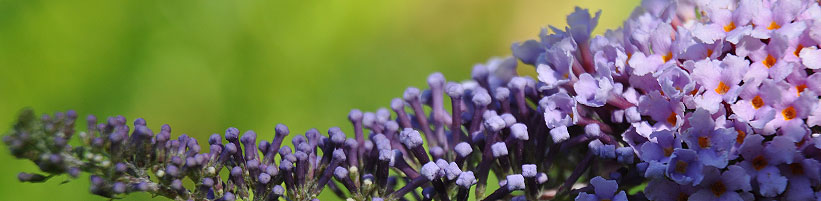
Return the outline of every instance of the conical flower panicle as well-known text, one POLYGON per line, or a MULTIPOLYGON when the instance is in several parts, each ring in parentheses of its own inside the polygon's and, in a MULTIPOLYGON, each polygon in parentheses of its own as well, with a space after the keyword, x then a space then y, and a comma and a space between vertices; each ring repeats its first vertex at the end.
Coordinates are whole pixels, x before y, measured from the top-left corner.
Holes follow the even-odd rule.
POLYGON ((684 1, 645 0, 621 28, 592 36, 601 14, 578 8, 567 17, 568 27, 543 29, 538 39, 512 44, 512 57, 493 59, 473 67, 470 81, 448 81, 442 73, 432 73, 427 79, 428 88, 409 87, 386 107, 373 111, 351 110, 348 116, 353 131, 332 127, 324 133, 315 128, 293 136, 290 143, 282 141, 292 132, 283 124, 276 125, 274 136, 231 128, 209 137, 207 148, 185 134, 172 137, 170 125, 163 125, 158 133, 149 129, 147 121, 139 118, 129 124, 123 116, 110 117, 99 123, 97 117, 89 115, 85 132, 74 132, 76 111, 36 117, 31 110, 24 110, 10 132, 2 139, 15 157, 33 161, 43 173, 19 173, 20 182, 42 182, 62 173, 76 178, 81 171, 91 173, 91 193, 113 199, 134 192, 145 192, 177 200, 314 200, 325 189, 343 199, 364 201, 404 200, 678 200, 813 200, 821 198, 821 174, 818 161, 821 157, 821 73, 821 7, 817 1, 803 0, 684 1), (536 78, 516 74, 519 61, 537 70, 536 78), (78 136, 80 143, 72 147, 71 137, 78 136), (500 182, 488 186, 493 176, 500 182), (645 190, 625 191, 646 185, 645 190))

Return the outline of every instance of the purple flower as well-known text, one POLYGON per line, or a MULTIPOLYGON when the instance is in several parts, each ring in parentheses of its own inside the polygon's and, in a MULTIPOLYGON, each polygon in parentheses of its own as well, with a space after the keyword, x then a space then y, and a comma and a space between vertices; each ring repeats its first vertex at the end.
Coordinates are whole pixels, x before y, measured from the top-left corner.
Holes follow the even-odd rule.
POLYGON ((696 185, 700 183, 704 177, 702 173, 703 165, 696 152, 689 149, 676 149, 671 156, 671 157, 666 169, 666 176, 677 183, 683 185, 696 185))
POLYGON ((640 158, 644 161, 656 161, 664 163, 667 163, 672 155, 674 150, 681 147, 681 143, 680 139, 676 138, 673 132, 665 129, 665 130, 656 131, 650 134, 651 141, 641 145, 641 152, 640 158))
POLYGON ((730 150, 736 138, 737 133, 734 129, 728 128, 715 128, 715 122, 706 110, 697 109, 689 119, 688 119, 691 126, 684 134, 684 140, 690 149, 696 151, 700 159, 704 165, 712 166, 718 168, 724 168, 728 162, 730 150))
POLYGON ((703 95, 708 95, 708 94, 721 97, 721 100, 728 102, 734 102, 739 93, 740 88, 739 84, 742 80, 745 70, 748 68, 749 62, 740 57, 730 54, 729 54, 721 61, 708 59, 695 62, 692 75, 694 80, 703 87, 706 89, 703 95))
POLYGON ((741 195, 735 191, 740 190, 744 193, 746 193, 752 189, 750 182, 750 178, 742 168, 734 165, 728 166, 727 170, 720 174, 720 170, 712 167, 708 167, 704 169, 704 175, 705 179, 699 185, 700 189, 691 195, 689 199, 698 200, 743 200, 742 195, 741 195))
POLYGON ((618 183, 613 180, 607 180, 599 176, 597 176, 590 181, 594 189, 594 194, 589 194, 585 192, 581 192, 575 199, 577 201, 596 201, 603 200, 622 201, 626 201, 627 199, 626 193, 623 191, 618 191, 618 183))
POLYGON ((572 72, 573 59, 569 51, 567 51, 556 49, 548 49, 545 53, 546 60, 550 63, 546 64, 540 64, 537 66, 538 80, 545 84, 546 88, 549 89, 555 88, 569 82, 571 80, 576 79, 576 75, 572 72))
POLYGON ((758 190, 764 197, 773 197, 783 192, 787 184, 787 178, 781 175, 779 169, 775 166, 786 163, 792 163, 795 155, 796 149, 795 145, 789 137, 781 136, 775 136, 772 141, 763 142, 764 138, 760 135, 748 135, 739 150, 744 160, 738 165, 744 168, 753 179, 758 182, 758 190))
POLYGON ((693 186, 689 185, 681 185, 664 178, 658 179, 653 179, 649 182, 644 190, 646 197, 650 200, 687 200, 690 196, 692 194, 696 192, 696 190, 693 186))
POLYGON ((562 126, 570 126, 574 124, 578 121, 579 114, 576 108, 576 101, 566 93, 560 92, 547 97, 546 97, 539 101, 539 105, 544 111, 544 116, 545 122, 548 128, 554 128, 562 126))
POLYGON ((813 185, 818 184, 821 180, 819 169, 819 162, 814 159, 807 159, 797 155, 791 164, 783 164, 779 166, 780 171, 787 179, 789 183, 787 188, 784 193, 784 198, 791 200, 810 200, 816 197, 813 192, 813 185))
POLYGON ((577 95, 575 97, 576 101, 584 105, 592 107, 600 107, 604 105, 609 97, 610 92, 613 88, 613 82, 607 78, 603 77, 595 78, 589 74, 585 73, 580 75, 578 81, 573 84, 573 86, 577 95))
POLYGON ((641 114, 650 116, 653 120, 657 121, 657 123, 669 128, 674 128, 678 127, 683 123, 684 105, 683 103, 676 100, 671 100, 664 97, 656 90, 648 95, 642 97, 639 101, 640 102, 638 108, 641 114))

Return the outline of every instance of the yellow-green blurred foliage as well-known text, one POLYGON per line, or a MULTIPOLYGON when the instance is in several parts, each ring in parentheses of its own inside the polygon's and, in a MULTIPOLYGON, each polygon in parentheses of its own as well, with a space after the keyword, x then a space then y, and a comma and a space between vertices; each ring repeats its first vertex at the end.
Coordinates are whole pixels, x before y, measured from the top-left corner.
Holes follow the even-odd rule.
MULTIPOLYGON (((31 107, 39 113, 76 109, 80 115, 95 114, 100 117, 121 114, 131 120, 143 116, 154 130, 167 123, 172 126, 174 136, 184 133, 195 136, 202 142, 212 133, 221 133, 229 126, 254 130, 264 139, 271 140, 275 123, 285 123, 295 132, 300 133, 314 126, 323 132, 332 126, 341 126, 346 133, 351 131, 346 116, 351 107, 371 111, 388 104, 391 98, 399 96, 407 86, 425 87, 425 78, 430 72, 439 71, 452 80, 468 79, 472 65, 494 56, 508 56, 511 42, 536 38, 540 28, 550 25, 565 27, 565 16, 577 6, 604 11, 596 33, 619 26, 639 2, 635 0, 601 1, 524 1, 462 0, 450 1, 428 0, 325 0, 321 1, 259 0, 0 0, 0 130, 7 131, 20 108, 31 107)), ((18 183, 16 172, 38 170, 31 162, 12 158, 3 144, 0 151, 0 200, 106 200, 88 193, 88 175, 84 174, 78 180, 60 185, 67 177, 57 177, 44 184, 18 183)), ((125 200, 148 200, 150 195, 140 193, 130 196, 125 200)), ((522 73, 535 74, 532 67, 520 67, 522 73)))

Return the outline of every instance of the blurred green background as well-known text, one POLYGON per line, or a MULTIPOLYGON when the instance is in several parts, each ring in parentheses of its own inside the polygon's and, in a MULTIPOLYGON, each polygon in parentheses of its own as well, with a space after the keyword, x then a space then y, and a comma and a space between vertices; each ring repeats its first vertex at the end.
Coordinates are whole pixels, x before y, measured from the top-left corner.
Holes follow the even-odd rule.
MULTIPOLYGON (((619 26, 639 2, 635 0, 601 1, 558 1, 429 0, 403 1, 363 0, 353 1, 331 0, 322 1, 126 0, 0 0, 0 130, 7 131, 21 108, 30 107, 41 113, 75 109, 82 115, 95 114, 102 118, 121 113, 131 121, 139 116, 145 118, 153 130, 166 123, 172 126, 174 136, 184 133, 195 136, 202 142, 212 133, 222 133, 229 125, 244 130, 255 130, 264 139, 271 140, 275 123, 285 123, 297 134, 314 127, 324 132, 328 127, 339 126, 349 133, 351 129, 346 117, 351 107, 371 111, 388 105, 391 98, 400 96, 407 86, 426 87, 425 80, 428 74, 439 70, 450 80, 468 79, 471 66, 494 56, 508 56, 511 42, 536 38, 540 28, 550 25, 565 27, 565 16, 573 11, 574 6, 604 11, 596 33, 619 26)), ((57 177, 44 184, 19 183, 16 178, 17 172, 38 170, 31 162, 12 158, 3 144, 0 150, 0 200, 106 200, 88 193, 88 174, 66 184, 58 184, 67 177, 57 177)), ((151 196, 140 192, 124 200, 148 200, 151 196)), ((536 75, 532 67, 520 67, 520 73, 536 75)))

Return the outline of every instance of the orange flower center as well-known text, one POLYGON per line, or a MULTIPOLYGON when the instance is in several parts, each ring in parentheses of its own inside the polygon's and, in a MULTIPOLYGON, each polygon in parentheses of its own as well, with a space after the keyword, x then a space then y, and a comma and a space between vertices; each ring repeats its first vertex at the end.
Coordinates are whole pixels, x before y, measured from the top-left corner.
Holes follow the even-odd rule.
POLYGON ((673 148, 671 147, 666 147, 668 148, 663 148, 663 149, 665 156, 669 156, 668 157, 673 153, 673 148))
POLYGON ((758 109, 764 105, 763 99, 758 95, 752 99, 751 103, 755 109, 758 109))
POLYGON ((706 137, 699 137, 698 139, 698 143, 701 148, 705 148, 710 147, 710 139, 706 137))
POLYGON ((794 55, 797 56, 799 56, 800 52, 804 47, 803 45, 799 44, 798 45, 795 51, 794 50, 794 55))
POLYGON ((676 162, 675 167, 675 171, 682 174, 686 173, 687 169, 688 163, 680 160, 676 162))
POLYGON ((807 88, 807 85, 806 84, 803 84, 796 86, 798 96, 800 96, 803 91, 807 88))
POLYGON ((726 85, 723 81, 720 81, 718 85, 715 90, 715 92, 722 95, 728 92, 730 88, 730 87, 726 85))
POLYGON ((725 32, 729 32, 735 29, 736 27, 734 23, 734 22, 731 21, 730 23, 723 27, 725 31, 725 32))
POLYGON ((782 114, 785 120, 790 120, 795 118, 796 116, 796 112, 794 107, 792 106, 790 106, 782 110, 782 114))
POLYGON ((713 194, 720 197, 720 196, 727 191, 726 186, 720 181, 718 181, 710 186, 710 188, 713 194))
POLYGON ((713 54, 713 50, 712 49, 708 49, 707 52, 707 57, 709 57, 713 54))
POLYGON ((662 56, 662 57, 665 63, 666 62, 673 58, 672 52, 668 52, 666 55, 662 56))
POLYGON ((798 162, 797 162, 790 164, 790 170, 791 170, 793 174, 799 175, 803 175, 804 173, 804 169, 802 165, 798 162))
POLYGON ((806 141, 806 139, 802 139, 801 141, 795 143, 796 147, 802 147, 806 141))
POLYGON ((689 197, 689 195, 680 192, 678 196, 678 197, 677 201, 688 201, 689 197))
POLYGON ((779 29, 781 26, 777 24, 777 23, 773 21, 767 28, 769 30, 779 29))
POLYGON ((667 122, 674 126, 676 125, 677 121, 677 117, 675 112, 671 112, 671 113, 666 120, 667 120, 667 122))
POLYGON ((757 170, 760 170, 767 166, 768 164, 767 160, 761 155, 758 156, 752 160, 753 167, 757 170))
POLYGON ((770 68, 775 65, 775 64, 777 60, 773 56, 768 54, 764 61, 762 61, 764 65, 768 68, 770 68))
POLYGON ((744 143, 743 142, 746 136, 746 132, 745 132, 741 130, 737 130, 738 136, 737 134, 737 138, 736 140, 738 144, 744 143))

